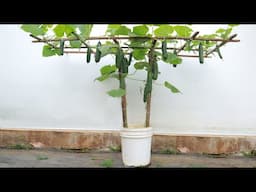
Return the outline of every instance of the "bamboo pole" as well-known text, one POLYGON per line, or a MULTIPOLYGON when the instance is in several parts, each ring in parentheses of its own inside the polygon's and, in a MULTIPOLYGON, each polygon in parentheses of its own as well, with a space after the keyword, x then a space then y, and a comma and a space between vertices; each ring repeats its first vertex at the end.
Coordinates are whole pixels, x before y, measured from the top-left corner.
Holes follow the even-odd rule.
POLYGON ((218 45, 216 45, 216 47, 207 53, 206 56, 210 55, 212 53, 218 49, 216 48, 219 48, 229 42, 234 38, 238 35, 237 34, 233 34, 235 35, 230 36, 228 40, 226 41, 224 41, 218 45))
MULTIPOLYGON (((119 40, 136 39, 140 39, 157 40, 171 39, 184 40, 191 40, 191 37, 183 37, 171 36, 167 37, 157 36, 153 37, 143 36, 123 37, 114 37, 108 36, 110 37, 102 36, 93 36, 85 39, 86 40, 112 40, 114 39, 119 40)), ((231 42, 240 42, 240 40, 229 39, 213 38, 209 38, 197 37, 199 38, 195 38, 192 40, 210 41, 231 42)), ((44 39, 38 40, 39 39, 31 41, 34 43, 48 42, 55 41, 60 41, 60 39, 52 39, 42 40, 44 39)), ((77 38, 63 38, 64 41, 75 41, 80 40, 77 38)), ((235 35, 237 35, 236 33, 235 35)))
MULTIPOLYGON (((186 41, 184 44, 185 45, 183 45, 178 49, 177 54, 180 52, 186 47, 187 43, 186 41)), ((199 33, 200 32, 196 32, 191 36, 190 40, 194 40, 199 33)))
MULTIPOLYGON (((30 36, 36 39, 41 42, 44 42, 53 48, 55 48, 57 47, 47 41, 40 38, 32 34, 30 34, 30 36)), ((60 40, 59 39, 59 41, 60 41, 60 40)))
MULTIPOLYGON (((145 127, 150 127, 150 122, 151 106, 151 95, 153 87, 150 92, 147 96, 146 105, 146 112, 145 127)), ((149 65, 150 65, 149 69, 150 69, 152 68, 152 62, 154 62, 153 60, 154 54, 153 56, 154 52, 154 47, 156 43, 156 40, 153 40, 152 47, 151 46, 150 50, 148 54, 149 54, 148 58, 149 56, 149 65)), ((153 73, 149 70, 148 72, 149 73, 153 73)), ((152 85, 151 86, 152 88, 152 85)))
MULTIPOLYGON (((127 103, 126 94, 122 96, 121 99, 122 115, 123 126, 124 128, 128 128, 127 110, 127 103)), ((120 88, 124 89, 126 92, 126 85, 125 78, 122 74, 122 70, 121 66, 118 70, 119 73, 118 74, 119 76, 120 88), (124 87, 121 87, 121 85, 124 85, 124 87)), ((119 46, 119 42, 115 39, 112 40, 119 46)))
MULTIPOLYGON (((64 51, 64 53, 69 54, 85 54, 88 52, 84 51, 64 51)), ((176 56, 185 57, 197 58, 200 56, 196 55, 189 55, 179 54, 176 56)), ((207 58, 212 58, 210 56, 206 56, 208 57, 204 57, 207 58)), ((124 53, 128 55, 130 53, 124 53)), ((91 53, 94 54, 96 53, 91 53)))

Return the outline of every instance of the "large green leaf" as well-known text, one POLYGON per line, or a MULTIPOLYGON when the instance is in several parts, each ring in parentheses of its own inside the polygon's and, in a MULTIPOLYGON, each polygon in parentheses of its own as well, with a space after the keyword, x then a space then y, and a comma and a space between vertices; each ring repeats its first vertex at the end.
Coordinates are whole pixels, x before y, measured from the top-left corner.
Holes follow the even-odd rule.
POLYGON ((184 37, 188 37, 192 34, 191 33, 193 30, 187 26, 174 26, 174 29, 178 35, 179 36, 184 37))
POLYGON ((82 41, 77 40, 79 41, 70 41, 70 46, 73 48, 80 48, 82 43, 80 42, 82 41))
POLYGON ((115 44, 107 43, 100 46, 102 47, 99 48, 101 52, 101 57, 103 57, 109 54, 114 54, 116 52, 116 48, 112 47, 116 45, 115 44))
POLYGON ((100 69, 101 75, 111 74, 111 73, 115 72, 117 68, 116 67, 115 65, 108 65, 104 66, 100 69))
POLYGON ((149 29, 146 25, 139 25, 141 26, 137 26, 133 27, 133 33, 139 36, 145 36, 147 33, 149 29))
POLYGON ((216 29, 216 33, 224 33, 225 31, 225 29, 221 28, 217 30, 216 29))
POLYGON ((240 25, 238 24, 229 24, 230 27, 234 27, 240 25))
POLYGON ((128 35, 131 31, 128 27, 118 24, 109 24, 107 29, 106 32, 108 34, 112 36, 115 35, 128 35))
POLYGON ((164 85, 165 87, 171 90, 172 93, 181 93, 177 88, 170 83, 166 81, 165 80, 164 85))
POLYGON ((154 34, 157 36, 167 36, 172 34, 173 32, 173 27, 169 25, 161 25, 156 29, 154 30, 154 34))
POLYGON ((148 63, 146 62, 137 62, 134 64, 134 68, 137 70, 141 70, 145 68, 143 67, 148 67, 148 63))
POLYGON ((89 37, 92 30, 93 24, 84 24, 80 25, 76 25, 80 32, 81 32, 80 35, 84 38, 88 38, 89 37))
POLYGON ((164 61, 171 64, 181 64, 182 63, 182 59, 175 54, 171 53, 168 53, 168 56, 166 60, 164 61))
POLYGON ((232 29, 234 28, 230 27, 226 29, 221 28, 217 30, 216 29, 216 33, 219 34, 217 35, 224 39, 228 38, 228 37, 232 31, 232 29))
POLYGON ((108 33, 110 35, 115 35, 115 31, 122 25, 119 24, 109 24, 107 28, 106 33, 108 33))
POLYGON ((120 89, 114 89, 107 92, 108 94, 109 95, 113 97, 121 97, 125 95, 126 93, 127 92, 123 89, 119 88, 120 89))
POLYGON ((127 28, 129 27, 123 26, 119 26, 121 27, 117 28, 114 34, 115 35, 128 35, 129 32, 131 32, 131 29, 127 28))
POLYGON ((147 49, 134 49, 133 53, 133 57, 137 60, 143 60, 144 59, 147 52, 147 49))
POLYGON ((106 75, 102 75, 96 78, 95 80, 97 80, 101 82, 108 79, 109 77, 110 79, 110 74, 104 74, 106 75))
POLYGON ((75 32, 75 27, 74 25, 62 24, 58 24, 53 30, 56 36, 59 37, 63 37, 65 33, 66 35, 67 36, 71 35, 72 32, 75 32))
POLYGON ((60 55, 60 49, 56 49, 51 47, 52 46, 46 45, 43 47, 43 51, 42 54, 45 58, 46 57, 57 55, 60 55))
POLYGON ((228 28, 228 30, 227 28, 225 32, 221 37, 225 39, 228 38, 228 37, 232 31, 232 28, 228 28))
POLYGON ((26 32, 28 32, 36 36, 40 35, 44 35, 45 34, 47 30, 47 26, 46 25, 36 24, 25 24, 21 26, 21 30, 22 29, 26 32))

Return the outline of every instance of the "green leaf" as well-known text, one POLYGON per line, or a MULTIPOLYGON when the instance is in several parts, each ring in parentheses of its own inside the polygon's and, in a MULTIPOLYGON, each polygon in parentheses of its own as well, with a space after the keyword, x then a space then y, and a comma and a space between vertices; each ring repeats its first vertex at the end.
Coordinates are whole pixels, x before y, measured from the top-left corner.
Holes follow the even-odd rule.
POLYGON ((230 27, 226 29, 221 28, 216 31, 217 34, 218 32, 218 34, 221 38, 226 39, 232 31, 232 29, 234 28, 230 27))
POLYGON ((60 55, 60 51, 61 50, 57 49, 50 47, 52 46, 46 45, 43 47, 43 52, 42 53, 44 57, 47 57, 56 55, 60 55))
POLYGON ((80 48, 82 43, 80 42, 82 41, 77 40, 79 41, 70 41, 70 46, 73 48, 80 48))
POLYGON ((154 30, 154 34, 157 36, 167 36, 172 34, 173 32, 173 27, 169 25, 161 25, 156 29, 154 30))
POLYGON ((217 30, 216 29, 216 33, 224 33, 226 30, 222 28, 221 28, 217 30))
POLYGON ((100 76, 95 79, 96 80, 100 81, 101 82, 109 78, 110 78, 110 74, 106 74, 101 76, 100 76))
POLYGON ((170 83, 166 81, 165 80, 164 85, 165 87, 171 90, 172 93, 181 93, 177 88, 170 83))
POLYGON ((238 24, 230 24, 227 26, 234 27, 240 25, 238 24))
POLYGON ((116 48, 113 48, 113 44, 103 44, 103 46, 102 44, 100 48, 99 48, 101 52, 101 57, 103 57, 109 54, 114 54, 116 52, 116 48))
POLYGON ((134 68, 137 70, 141 70, 145 68, 143 67, 148 67, 148 63, 146 62, 137 62, 134 64, 134 68))
POLYGON ((114 35, 116 30, 122 25, 119 24, 109 24, 107 28, 106 33, 108 33, 110 35, 114 35))
POLYGON ((128 35, 129 32, 131 32, 131 29, 127 28, 129 27, 123 26, 119 26, 121 27, 117 28, 114 34, 115 35, 128 35))
POLYGON ((21 26, 22 27, 20 28, 26 32, 28 32, 36 36, 40 35, 44 35, 46 33, 47 29, 45 25, 38 24, 34 25, 36 24, 25 24, 21 26))
POLYGON ((181 64, 182 63, 182 59, 175 54, 171 53, 168 53, 168 56, 166 60, 164 61, 171 64, 181 64))
POLYGON ((133 53, 133 57, 137 60, 141 60, 145 59, 145 56, 147 52, 147 49, 134 49, 133 53))
POLYGON ((147 33, 149 29, 146 25, 139 25, 141 26, 137 26, 133 27, 133 33, 139 36, 145 36, 147 33))
POLYGON ((116 67, 115 65, 108 65, 104 66, 100 69, 101 75, 111 74, 111 73, 115 72, 117 68, 116 67))
POLYGON ((137 41, 135 40, 131 40, 129 46, 134 47, 143 47, 144 43, 144 42, 137 41))
POLYGON ((63 24, 58 24, 53 30, 56 36, 59 37, 63 37, 65 33, 66 36, 69 36, 74 30, 75 32, 75 26, 71 25, 63 24))
POLYGON ((112 36, 115 35, 128 35, 131 31, 128 27, 120 25, 121 24, 109 24, 107 29, 106 32, 108 34, 112 36))
POLYGON ((114 89, 107 92, 107 94, 113 97, 121 97, 125 95, 126 93, 126 91, 125 90, 120 88, 121 89, 114 89))
POLYGON ((53 24, 43 24, 44 27, 48 29, 51 28, 52 28, 53 24))
POLYGON ((84 38, 88 38, 89 37, 93 27, 93 24, 85 24, 81 25, 77 25, 77 27, 81 33, 79 34, 84 38))
POLYGON ((174 26, 174 29, 178 35, 178 36, 185 37, 190 37, 192 30, 192 29, 187 26, 174 26))
POLYGON ((215 34, 207 34, 209 35, 204 35, 198 37, 209 38, 216 38, 217 35, 215 34))
POLYGON ((59 37, 63 37, 64 35, 65 29, 65 25, 58 25, 53 29, 55 30, 53 30, 56 36, 59 37))
POLYGON ((229 38, 228 37, 232 31, 232 28, 228 28, 228 30, 227 28, 225 32, 222 36, 222 38, 227 39, 225 38, 229 38))

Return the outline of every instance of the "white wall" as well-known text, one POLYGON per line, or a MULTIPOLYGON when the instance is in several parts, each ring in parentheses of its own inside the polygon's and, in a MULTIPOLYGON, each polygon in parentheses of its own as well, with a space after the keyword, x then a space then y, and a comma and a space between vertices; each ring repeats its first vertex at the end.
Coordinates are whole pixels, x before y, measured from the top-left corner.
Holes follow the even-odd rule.
MULTIPOLYGON (((105 92, 119 85, 113 80, 102 83, 92 81, 99 75, 99 68, 104 64, 85 64, 85 55, 66 55, 62 57, 55 57, 45 58, 41 56, 42 44, 31 43, 31 38, 16 25, 0 25, 0 52, 1 56, 0 65, 0 128, 68 128, 91 129, 118 129, 121 125, 121 108, 119 99, 109 97, 105 92)), ((221 50, 225 60, 221 61, 218 57, 211 59, 207 59, 204 65, 200 65, 197 58, 184 59, 184 63, 176 68, 174 68, 167 64, 161 63, 160 68, 161 74, 157 82, 161 83, 165 80, 170 81, 181 90, 184 94, 172 94, 165 87, 154 86, 152 102, 152 125, 156 132, 171 133, 206 133, 241 134, 256 134, 256 85, 256 56, 255 52, 256 38, 256 25, 241 25, 233 31, 239 34, 240 43, 230 43, 221 50)), ((130 123, 144 123, 145 109, 139 89, 140 82, 128 80, 128 117, 130 123)), ((214 25, 197 25, 196 28, 202 31, 210 32, 221 26, 214 25)), ((112 57, 107 57, 102 60, 107 64, 113 64, 112 57)), ((98 34, 103 33, 104 26, 100 26, 95 29, 98 34)), ((142 78, 145 73, 138 73, 138 78, 142 78)))

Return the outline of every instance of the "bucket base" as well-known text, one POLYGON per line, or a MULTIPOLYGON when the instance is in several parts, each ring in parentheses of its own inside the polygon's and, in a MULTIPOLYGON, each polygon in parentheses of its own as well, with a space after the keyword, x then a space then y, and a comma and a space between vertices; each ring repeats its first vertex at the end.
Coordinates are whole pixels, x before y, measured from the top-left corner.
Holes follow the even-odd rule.
POLYGON ((122 156, 123 162, 126 167, 147 167, 150 165, 151 161, 151 149, 152 135, 153 135, 151 126, 150 128, 134 128, 133 129, 129 128, 122 128, 120 133, 121 139, 122 156))

